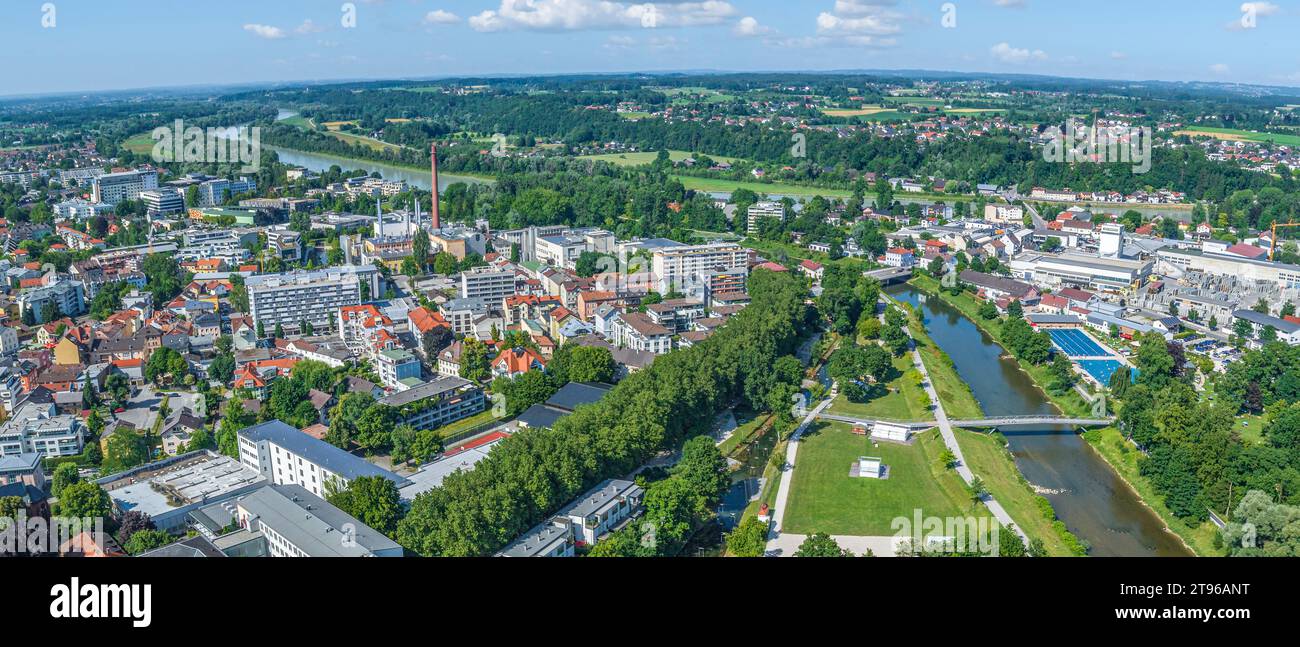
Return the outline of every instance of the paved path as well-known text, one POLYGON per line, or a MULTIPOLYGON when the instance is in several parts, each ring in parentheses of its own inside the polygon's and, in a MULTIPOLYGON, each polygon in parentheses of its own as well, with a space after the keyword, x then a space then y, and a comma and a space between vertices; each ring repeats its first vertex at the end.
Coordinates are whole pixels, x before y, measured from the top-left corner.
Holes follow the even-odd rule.
MULTIPOLYGON (((923 378, 923 387, 933 403, 936 420, 945 444, 957 459, 956 469, 961 477, 968 485, 972 483, 974 475, 966 464, 962 451, 953 431, 953 426, 947 416, 937 392, 934 387, 915 342, 913 340, 911 351, 913 363, 923 378)), ((998 521, 1005 527, 1012 527, 1026 544, 1029 539, 996 499, 986 491, 981 500, 998 521)), ((911 329, 905 326, 904 329, 911 338, 911 329)))
MULTIPOLYGON (((874 557, 896 557, 895 546, 895 536, 855 536, 833 535, 832 539, 842 548, 850 551, 856 556, 863 556, 869 549, 874 557)), ((768 543, 767 556, 793 556, 808 535, 797 534, 783 534, 768 543)))
MULTIPOLYGON (((821 412, 833 402, 836 389, 832 389, 830 396, 812 409, 791 436, 787 447, 785 461, 781 468, 782 473, 774 508, 771 512, 772 516, 771 528, 768 536, 767 555, 780 555, 783 544, 781 540, 781 530, 789 496, 798 449, 802 436, 821 412)), ((801 535, 799 541, 803 541, 801 535)))

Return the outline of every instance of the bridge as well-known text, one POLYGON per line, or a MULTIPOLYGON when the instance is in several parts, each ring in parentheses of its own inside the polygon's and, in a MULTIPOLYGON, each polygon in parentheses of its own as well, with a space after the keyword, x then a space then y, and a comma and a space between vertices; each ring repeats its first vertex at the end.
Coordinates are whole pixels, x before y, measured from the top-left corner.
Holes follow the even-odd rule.
POLYGON ((888 285, 905 282, 912 277, 913 273, 912 268, 885 268, 864 272, 867 277, 875 279, 882 285, 888 285))
MULTIPOLYGON (((985 428, 1040 425, 1061 425, 1079 427, 1102 427, 1114 424, 1114 418, 1076 418, 1064 416, 1007 416, 975 420, 950 420, 952 427, 971 428, 985 428)), ((878 422, 906 427, 915 431, 922 431, 937 426, 938 421, 905 421, 881 419, 877 420, 858 418, 826 413, 820 413, 817 418, 864 426, 872 426, 878 422)))

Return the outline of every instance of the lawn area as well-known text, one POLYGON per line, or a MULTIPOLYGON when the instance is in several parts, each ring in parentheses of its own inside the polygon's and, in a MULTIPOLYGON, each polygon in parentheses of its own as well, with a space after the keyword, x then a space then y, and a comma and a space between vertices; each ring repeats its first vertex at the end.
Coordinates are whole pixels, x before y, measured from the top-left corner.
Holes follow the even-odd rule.
POLYGON ((785 531, 801 534, 824 532, 835 535, 868 536, 894 536, 892 522, 899 517, 911 519, 919 508, 923 517, 988 517, 982 504, 972 506, 965 486, 956 472, 937 465, 943 446, 936 429, 916 435, 913 445, 881 443, 874 447, 866 437, 853 435, 850 425, 822 421, 805 434, 798 453, 784 526, 785 531), (863 456, 879 456, 889 470, 889 478, 883 480, 849 477, 853 461, 863 456))
POLYGON ((490 408, 489 409, 475 415, 438 428, 437 430, 442 438, 446 438, 456 434, 496 420, 490 408))
POLYGON ((954 432, 968 466, 984 483, 989 492, 1007 511, 1020 529, 1032 539, 1041 540, 1049 556, 1072 556, 1080 554, 1071 548, 1083 549, 1062 522, 1058 522, 1047 499, 1037 494, 1023 478, 1002 440, 997 436, 957 428, 954 432))
POLYGON ((152 132, 143 132, 131 136, 122 143, 122 147, 138 155, 150 155, 156 142, 152 137, 152 132))
POLYGON ((1247 444, 1260 444, 1264 443, 1263 429, 1265 421, 1262 416, 1254 415, 1244 415, 1238 416, 1234 424, 1234 428, 1241 436, 1242 441, 1247 444))
POLYGON ((1217 530, 1213 523, 1208 521, 1195 526, 1175 516, 1169 509, 1148 479, 1139 473, 1138 462, 1140 454, 1114 427, 1087 431, 1083 436, 1107 461, 1127 483, 1137 491, 1143 501, 1155 511, 1170 530, 1179 535, 1198 556, 1213 556, 1222 555, 1223 551, 1215 548, 1213 543, 1217 530))
MULTIPOLYGON (((581 156, 577 158, 603 161, 626 167, 646 165, 654 162, 658 156, 658 151, 645 151, 632 153, 613 153, 609 154, 581 156)), ((669 150, 670 161, 679 162, 691 157, 705 155, 716 161, 721 161, 733 164, 743 160, 737 158, 711 155, 704 153, 695 153, 677 150, 669 150)))
POLYGON ((897 420, 902 421, 932 421, 934 417, 929 408, 919 403, 924 391, 907 372, 915 370, 911 363, 910 354, 894 359, 894 365, 901 376, 884 385, 890 390, 886 394, 875 398, 865 403, 852 403, 842 394, 838 395, 829 410, 833 414, 870 419, 897 420))
POLYGON ((983 411, 967 384, 959 375, 951 359, 929 336, 918 316, 913 313, 909 318, 909 328, 923 362, 946 413, 950 418, 973 420, 983 418, 983 411))
POLYGON ((743 181, 675 175, 671 177, 682 183, 686 189, 709 192, 732 192, 739 188, 745 188, 760 194, 777 195, 803 196, 810 197, 820 195, 827 198, 848 198, 852 196, 852 191, 847 189, 836 189, 813 187, 790 184, 743 181))
POLYGON ((738 426, 731 436, 719 444, 720 453, 724 456, 728 456, 738 448, 751 441, 759 430, 770 417, 768 413, 758 414, 748 411, 737 410, 733 413, 736 417, 738 426))

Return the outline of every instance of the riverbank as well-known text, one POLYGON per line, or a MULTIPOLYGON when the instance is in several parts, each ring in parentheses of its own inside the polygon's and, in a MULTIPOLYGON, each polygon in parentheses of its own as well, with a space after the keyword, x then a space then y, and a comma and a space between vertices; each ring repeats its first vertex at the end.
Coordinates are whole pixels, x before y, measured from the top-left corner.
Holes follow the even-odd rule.
MULTIPOLYGON (((974 298, 965 293, 956 297, 942 290, 937 280, 925 275, 917 275, 907 283, 930 296, 938 298, 960 311, 978 328, 990 337, 1005 350, 1005 345, 1001 339, 1002 320, 986 320, 979 316, 979 304, 974 298)), ((1064 394, 1058 395, 1051 393, 1046 387, 1053 379, 1050 373, 1050 365, 1035 366, 1016 361, 1020 370, 1026 373, 1046 398, 1062 413, 1069 416, 1088 417, 1092 415, 1092 406, 1077 391, 1071 390, 1064 394)))
POLYGON ((967 383, 963 381, 957 372, 951 358, 935 343, 926 330, 921 316, 908 304, 890 300, 901 306, 908 315, 908 325, 914 342, 946 413, 950 418, 972 420, 984 418, 984 412, 967 383))
POLYGON ((1168 530, 1178 536, 1189 549, 1198 556, 1220 556, 1224 554, 1223 550, 1215 546, 1216 528, 1212 522, 1207 521, 1193 527, 1177 516, 1164 504, 1163 499, 1149 480, 1140 473, 1138 462, 1140 454, 1117 429, 1109 427, 1086 431, 1083 436, 1090 446, 1110 464, 1141 500, 1161 518, 1168 530))
MULTIPOLYGON (((1148 508, 1158 517, 1166 533, 1170 533, 1193 555, 1215 555, 1221 553, 1213 547, 1215 531, 1209 523, 1196 527, 1189 526, 1168 509, 1150 481, 1140 474, 1137 464, 1138 454, 1114 428, 1085 432, 1082 436, 1089 449, 1100 457, 1142 505, 1148 508)), ((915 276, 908 285, 958 310, 978 328, 1000 345, 1001 321, 984 320, 978 316, 978 303, 966 293, 956 297, 940 290, 937 281, 927 276, 915 276)), ((1091 415, 1091 406, 1077 392, 1072 390, 1061 396, 1052 395, 1044 386, 1052 380, 1048 367, 1027 366, 1016 360, 1016 366, 1029 377, 1035 386, 1052 405, 1066 414, 1087 417, 1091 415)))

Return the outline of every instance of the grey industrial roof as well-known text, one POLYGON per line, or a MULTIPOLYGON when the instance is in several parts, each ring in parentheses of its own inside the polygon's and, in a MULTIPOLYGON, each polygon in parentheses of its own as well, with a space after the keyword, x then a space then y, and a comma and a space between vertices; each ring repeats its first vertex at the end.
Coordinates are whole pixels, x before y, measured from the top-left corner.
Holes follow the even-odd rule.
POLYGON ((297 485, 268 485, 245 496, 239 503, 240 507, 259 518, 259 522, 266 525, 308 555, 318 557, 357 557, 380 551, 401 550, 397 543, 350 515, 297 485))
POLYGON ((569 412, 542 404, 534 404, 516 418, 516 422, 530 428, 551 428, 559 420, 567 416, 569 412))
POLYGON ((224 553, 208 539, 202 535, 195 536, 149 551, 142 553, 137 557, 225 557, 224 553))
POLYGON ((1291 322, 1280 318, 1246 309, 1239 309, 1232 312, 1235 318, 1243 319, 1260 326, 1270 326, 1279 331, 1288 334, 1293 333, 1300 329, 1300 325, 1291 322))
POLYGON ((239 435, 255 442, 265 441, 270 442, 347 480, 368 476, 381 476, 395 482, 399 488, 407 484, 407 480, 324 441, 316 439, 277 419, 240 430, 239 435))
POLYGON ((581 405, 595 403, 613 388, 608 385, 593 383, 577 383, 571 382, 560 389, 545 402, 547 406, 568 411, 572 411, 581 405))
POLYGON ((470 385, 470 381, 458 377, 442 376, 409 389, 399 391, 381 398, 379 402, 386 405, 397 407, 424 399, 432 397, 470 385))

